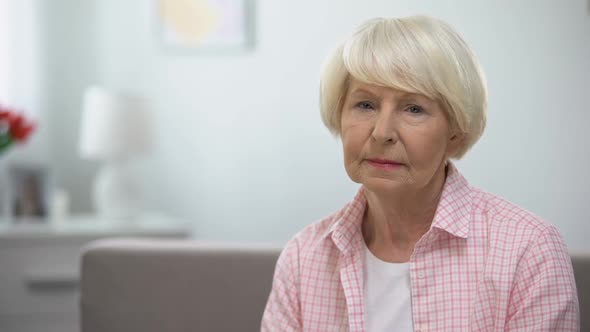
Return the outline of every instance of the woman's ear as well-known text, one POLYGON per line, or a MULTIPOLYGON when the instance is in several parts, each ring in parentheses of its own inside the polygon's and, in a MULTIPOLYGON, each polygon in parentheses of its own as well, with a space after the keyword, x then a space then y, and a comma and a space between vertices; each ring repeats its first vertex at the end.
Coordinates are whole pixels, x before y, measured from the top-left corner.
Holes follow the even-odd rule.
POLYGON ((454 156, 459 149, 461 147, 466 136, 465 133, 461 132, 456 132, 451 135, 451 136, 448 143, 447 150, 447 156, 452 157, 450 156, 454 156))
POLYGON ((462 141, 463 137, 464 139, 465 134, 461 132, 457 133, 453 133, 453 134, 450 138, 451 141, 462 141))

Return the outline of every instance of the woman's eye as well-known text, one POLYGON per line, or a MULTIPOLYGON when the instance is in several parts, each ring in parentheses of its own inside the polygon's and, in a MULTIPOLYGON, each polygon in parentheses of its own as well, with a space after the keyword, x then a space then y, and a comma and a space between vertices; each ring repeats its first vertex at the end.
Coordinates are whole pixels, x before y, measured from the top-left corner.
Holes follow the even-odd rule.
POLYGON ((367 102, 358 102, 356 106, 361 109, 368 110, 374 109, 371 103, 367 102))
POLYGON ((410 105, 407 109, 407 111, 413 114, 419 114, 423 112, 423 110, 420 106, 414 105, 410 105))

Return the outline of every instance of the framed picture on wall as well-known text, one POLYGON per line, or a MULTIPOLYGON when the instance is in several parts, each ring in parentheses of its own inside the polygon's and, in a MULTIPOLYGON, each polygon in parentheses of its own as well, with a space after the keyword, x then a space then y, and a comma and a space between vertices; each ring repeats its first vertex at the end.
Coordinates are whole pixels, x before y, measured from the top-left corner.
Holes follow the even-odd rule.
POLYGON ((49 182, 48 171, 46 167, 35 165, 26 165, 16 164, 10 166, 8 170, 9 178, 9 187, 7 193, 8 202, 7 206, 9 219, 15 224, 26 223, 43 223, 47 222, 48 212, 48 204, 49 182))
POLYGON ((183 52, 191 51, 204 52, 244 51, 254 47, 254 0, 154 0, 155 8, 155 23, 159 42, 167 49, 183 52))

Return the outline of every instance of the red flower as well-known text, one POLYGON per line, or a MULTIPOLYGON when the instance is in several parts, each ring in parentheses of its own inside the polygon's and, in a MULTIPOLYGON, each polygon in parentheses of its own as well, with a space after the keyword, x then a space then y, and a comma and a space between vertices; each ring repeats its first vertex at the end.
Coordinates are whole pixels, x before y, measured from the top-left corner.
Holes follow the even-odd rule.
POLYGON ((30 135, 34 129, 34 124, 25 120, 22 114, 12 114, 8 117, 8 121, 10 129, 10 133, 13 139, 19 142, 24 142, 30 135))
POLYGON ((22 143, 30 136, 35 129, 35 124, 25 119, 21 113, 18 113, 11 109, 0 106, 0 136, 0 140, 5 144, 0 144, 7 147, 11 141, 22 143))

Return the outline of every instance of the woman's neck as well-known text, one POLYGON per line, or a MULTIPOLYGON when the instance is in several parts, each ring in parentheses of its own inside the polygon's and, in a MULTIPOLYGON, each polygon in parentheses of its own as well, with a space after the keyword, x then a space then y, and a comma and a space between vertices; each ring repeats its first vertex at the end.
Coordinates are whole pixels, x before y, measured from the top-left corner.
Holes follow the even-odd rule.
POLYGON ((406 262, 410 260, 416 242, 430 229, 440 198, 446 177, 444 167, 426 187, 414 192, 404 192, 402 196, 393 194, 386 196, 366 190, 367 207, 363 220, 362 229, 365 242, 373 254, 384 261, 395 262, 406 262))

